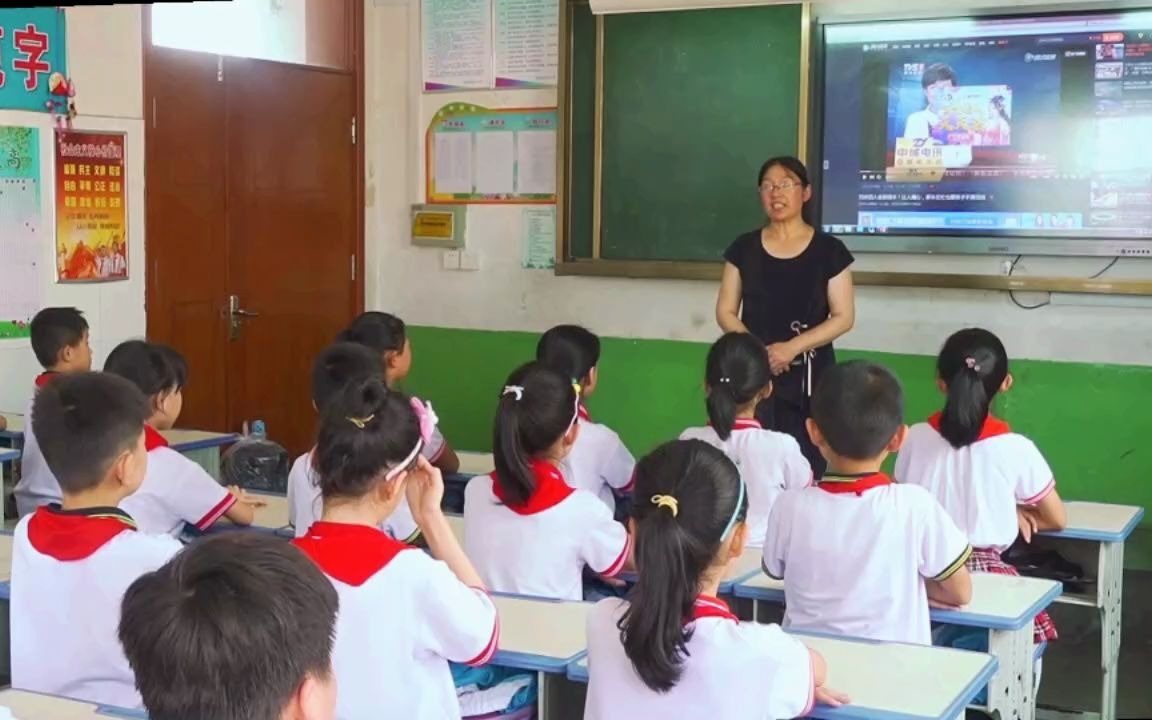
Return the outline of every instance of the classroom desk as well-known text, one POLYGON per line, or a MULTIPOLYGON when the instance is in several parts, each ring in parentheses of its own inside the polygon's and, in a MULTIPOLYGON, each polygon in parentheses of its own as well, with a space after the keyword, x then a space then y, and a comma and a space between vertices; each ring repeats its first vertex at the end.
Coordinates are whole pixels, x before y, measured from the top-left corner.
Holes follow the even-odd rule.
POLYGON ((21 455, 21 451, 17 449, 0 448, 0 464, 11 462, 18 460, 21 455))
POLYGON ((1122 632, 1122 601, 1124 558, 1124 543, 1143 519, 1144 509, 1139 507, 1075 501, 1065 502, 1068 525, 1064 531, 1043 533, 1032 542, 1035 547, 1056 549, 1064 557, 1082 566, 1086 573, 1096 575, 1095 592, 1086 594, 1065 593, 1056 602, 1096 608, 1101 619, 1101 665, 1103 673, 1100 706, 1100 720, 1116 720, 1117 678, 1122 632))
POLYGON ((7 425, 6 429, 0 431, 0 440, 7 440, 9 445, 14 446, 15 443, 22 441, 23 433, 23 416, 18 414, 10 413, 0 413, 5 418, 7 425))
MULTIPOLYGON (((988 682, 998 668, 997 660, 990 655, 937 647, 845 639, 806 633, 791 633, 826 658, 828 670, 827 686, 848 695, 852 703, 838 708, 816 705, 807 716, 829 720, 954 720, 964 717, 964 709, 988 682)), ((576 682, 588 683, 587 655, 569 665, 568 678, 576 682)))
POLYGON ((538 673, 538 697, 537 718, 547 720, 551 717, 550 684, 556 677, 566 677, 568 666, 584 652, 587 615, 593 605, 589 603, 552 600, 493 594, 493 599, 500 615, 500 637, 499 648, 492 662, 500 666, 538 673))
MULTIPOLYGON (((748 579, 757 574, 762 574, 762 548, 747 548, 720 582, 718 593, 723 596, 732 595, 737 584, 741 581, 748 579)), ((620 579, 630 584, 635 583, 637 578, 636 572, 621 573, 620 579)))
POLYGON ((457 453, 460 463, 458 473, 464 475, 483 475, 491 473, 494 468, 494 461, 492 453, 467 452, 461 451, 457 453))
POLYGON ((8 708, 16 720, 90 720, 98 718, 137 718, 144 719, 148 716, 142 711, 105 706, 27 691, 8 689, 0 691, 0 707, 8 708))
MULTIPOLYGON (((999 661, 1001 670, 994 675, 988 685, 989 710, 1000 712, 1000 717, 1030 720, 1035 717, 1033 619, 1055 601, 1062 589, 1060 584, 1049 580, 998 575, 987 573, 972 573, 973 601, 961 611, 931 609, 931 621, 986 629, 989 633, 989 650, 999 661)), ((736 585, 735 597, 754 600, 754 618, 760 601, 781 604, 785 602, 784 583, 760 573, 736 585)))

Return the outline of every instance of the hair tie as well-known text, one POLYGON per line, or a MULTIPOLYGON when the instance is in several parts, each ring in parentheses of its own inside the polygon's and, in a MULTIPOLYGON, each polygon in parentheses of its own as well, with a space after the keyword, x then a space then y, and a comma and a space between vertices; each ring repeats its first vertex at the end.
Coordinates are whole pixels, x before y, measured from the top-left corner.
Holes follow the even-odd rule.
POLYGON ((731 384, 731 378, 726 376, 723 376, 719 378, 719 383, 724 384, 731 384))
POLYGON ((422 442, 426 444, 431 441, 435 428, 438 423, 438 417, 432 407, 431 403, 426 403, 415 397, 410 398, 410 404, 418 419, 422 442))
POLYGON ((582 388, 581 384, 577 381, 573 381, 572 386, 574 390, 578 396, 582 393, 582 388))
POLYGON ((966 357, 965 362, 967 368, 976 372, 980 372, 981 368, 974 358, 970 357, 966 357))
POLYGON ((500 396, 514 395, 517 402, 522 400, 524 392, 524 386, 505 386, 500 396))
POLYGON ((352 417, 348 417, 345 419, 354 425, 359 429, 362 430, 375 418, 375 414, 371 414, 362 418, 352 417))
POLYGON ((655 495, 651 497, 651 502, 658 507, 669 509, 673 518, 678 517, 678 500, 674 496, 668 495, 655 495))

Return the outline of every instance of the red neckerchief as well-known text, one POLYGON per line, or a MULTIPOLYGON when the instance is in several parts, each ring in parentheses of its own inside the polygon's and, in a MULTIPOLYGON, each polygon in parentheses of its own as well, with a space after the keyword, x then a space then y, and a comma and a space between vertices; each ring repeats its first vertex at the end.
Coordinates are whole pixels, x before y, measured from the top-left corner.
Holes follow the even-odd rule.
POLYGON ((591 422, 591 418, 589 412, 582 402, 578 407, 577 411, 579 419, 584 422, 591 422))
POLYGON ((891 480, 884 472, 877 472, 854 477, 850 476, 842 480, 829 480, 828 477, 838 477, 830 474, 816 484, 818 488, 833 494, 845 494, 852 493, 860 497, 867 490, 892 484, 891 480))
POLYGON ((696 598, 689 621, 698 620, 704 618, 721 618, 736 621, 738 622, 738 618, 730 611, 729 606, 723 601, 713 596, 701 595, 696 598))
MULTIPOLYGON (((1007 423, 989 414, 984 421, 980 433, 976 439, 977 442, 983 440, 1010 433, 1011 429, 1007 423)), ((929 425, 939 432, 941 424, 942 413, 938 412, 929 417, 928 421, 929 425)))
POLYGON ((757 420, 753 418, 737 418, 734 423, 733 430, 763 429, 762 424, 757 420))
POLYGON ((414 548, 392 538, 378 529, 361 525, 318 521, 310 527, 305 535, 291 542, 312 559, 321 570, 331 577, 347 585, 361 586, 394 559, 400 552, 414 548))
POLYGON ((514 512, 521 515, 532 515, 554 507, 569 497, 574 491, 567 483, 559 468, 547 461, 534 460, 529 463, 535 478, 535 488, 527 501, 521 504, 511 504, 505 497, 495 472, 491 475, 493 483, 493 493, 499 501, 514 512))
POLYGON ((162 434, 149 425, 144 425, 145 444, 146 450, 150 452, 155 449, 169 446, 169 443, 162 434))
POLYGON ((136 525, 130 516, 117 508, 104 507, 65 511, 55 504, 38 508, 28 522, 27 531, 29 542, 36 551, 60 561, 78 561, 89 557, 122 532, 136 531, 136 525))
POLYGON ((36 388, 41 388, 45 386, 55 379, 60 374, 54 371, 47 371, 40 374, 34 380, 36 388))

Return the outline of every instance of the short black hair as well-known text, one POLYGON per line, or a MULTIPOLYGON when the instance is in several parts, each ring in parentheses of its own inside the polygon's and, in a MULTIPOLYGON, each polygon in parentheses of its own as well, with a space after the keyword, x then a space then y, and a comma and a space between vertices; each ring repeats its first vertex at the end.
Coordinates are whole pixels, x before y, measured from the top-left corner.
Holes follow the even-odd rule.
POLYGON ((284 540, 260 533, 226 533, 198 540, 160 568, 137 579, 124 595, 118 633, 150 720, 276 720, 306 677, 329 678, 338 599, 334 586, 302 552, 284 540))
POLYGON ((96 487, 101 483, 112 464, 121 453, 132 450, 139 441, 151 412, 148 400, 135 385, 120 377, 105 373, 85 372, 60 376, 37 390, 32 407, 32 429, 47 464, 59 483, 63 494, 74 494, 96 487))
POLYGON ((83 340, 84 336, 90 329, 82 311, 74 307, 50 307, 40 310, 33 318, 29 326, 31 345, 38 361, 45 369, 50 368, 58 363, 60 353, 67 347, 75 347, 83 340))
POLYGON ((948 81, 955 85, 958 83, 958 77, 954 70, 948 65, 944 63, 935 63, 928 66, 925 70, 922 77, 922 87, 926 88, 938 82, 944 81, 948 81))
POLYGON ((877 364, 859 360, 842 363, 828 369, 819 380, 812 401, 811 416, 831 450, 839 456, 851 460, 868 460, 881 455, 902 424, 904 415, 902 387, 896 377, 886 368, 877 364))
POLYGON ((142 340, 131 340, 120 343, 109 355, 104 363, 104 371, 120 376, 132 382, 146 395, 150 398, 166 392, 174 392, 183 388, 187 381, 187 365, 182 355, 172 347, 142 340))
POLYGON ((312 368, 312 401, 319 412, 352 381, 373 376, 382 376, 383 370, 379 355, 364 345, 350 342, 340 342, 328 346, 317 357, 312 368))
POLYGON ((543 334, 538 342, 535 359, 576 382, 583 382, 599 363, 601 351, 601 342, 598 336, 585 328, 577 325, 560 325, 552 328, 543 334))
POLYGON ((352 342, 367 346, 381 355, 389 351, 402 352, 407 339, 405 322, 392 314, 376 311, 367 311, 355 318, 347 328, 335 338, 339 342, 352 342))

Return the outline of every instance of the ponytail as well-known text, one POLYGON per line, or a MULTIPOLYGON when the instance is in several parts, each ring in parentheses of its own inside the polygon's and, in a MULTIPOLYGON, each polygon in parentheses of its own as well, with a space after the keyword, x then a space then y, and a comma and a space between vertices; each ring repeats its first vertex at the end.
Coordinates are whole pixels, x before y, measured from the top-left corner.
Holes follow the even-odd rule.
POLYGON ((772 382, 765 348, 758 339, 748 333, 727 333, 714 343, 709 352, 706 367, 706 382, 708 389, 706 405, 710 423, 713 429, 722 440, 727 440, 731 435, 739 410, 756 399, 772 382))
POLYGON ((531 362, 518 369, 509 377, 499 400, 493 426, 493 441, 495 480, 506 503, 520 506, 528 501, 537 487, 531 462, 548 451, 570 430, 576 420, 577 394, 572 381, 541 363, 531 362))
POLYGON ((983 425, 991 410, 992 402, 1008 375, 1008 358, 1004 346, 996 336, 984 329, 965 329, 951 336, 941 350, 937 363, 937 374, 947 387, 947 398, 940 420, 939 433, 956 449, 969 446, 979 438, 983 425))
POLYGON ((623 649, 642 681, 652 690, 663 693, 673 688, 680 680, 692 630, 690 622, 703 575, 714 564, 723 543, 736 520, 742 520, 747 507, 738 470, 723 452, 702 441, 668 442, 640 461, 635 472, 637 502, 633 506, 635 561, 639 576, 628 596, 629 606, 618 622, 623 649))

